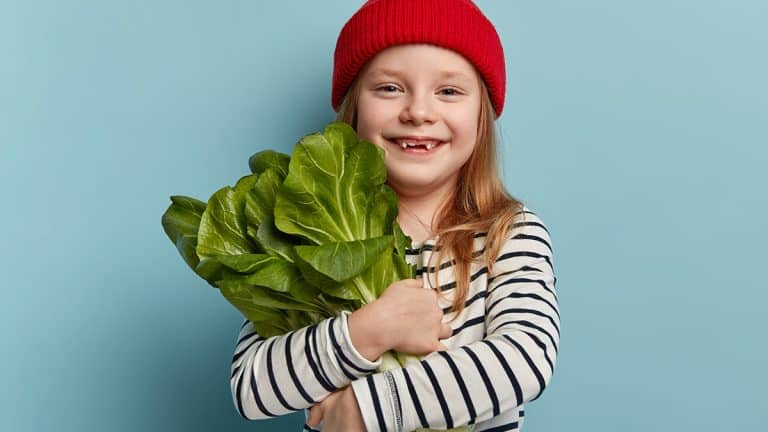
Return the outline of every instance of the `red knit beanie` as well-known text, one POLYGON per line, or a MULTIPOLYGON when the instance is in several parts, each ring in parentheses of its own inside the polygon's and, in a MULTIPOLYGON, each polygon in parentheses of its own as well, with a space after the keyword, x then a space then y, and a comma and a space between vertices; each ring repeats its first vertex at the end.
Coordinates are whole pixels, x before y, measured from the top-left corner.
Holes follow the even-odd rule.
POLYGON ((336 111, 348 89, 362 67, 379 52, 391 46, 412 43, 428 43, 452 50, 460 54, 473 64, 485 82, 498 119, 503 111, 506 81, 504 54, 500 39, 493 25, 471 0, 369 0, 349 19, 340 32, 335 49, 331 107, 336 111))

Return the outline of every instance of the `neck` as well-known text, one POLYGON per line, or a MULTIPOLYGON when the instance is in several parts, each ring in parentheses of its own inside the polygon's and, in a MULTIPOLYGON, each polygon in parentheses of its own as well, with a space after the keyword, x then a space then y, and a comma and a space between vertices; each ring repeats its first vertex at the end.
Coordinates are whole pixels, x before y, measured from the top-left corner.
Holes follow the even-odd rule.
POLYGON ((393 187, 398 195, 400 204, 399 220, 404 230, 415 241, 420 242, 427 238, 431 238, 436 230, 436 222, 432 220, 446 199, 450 196, 451 187, 444 187, 427 191, 416 191, 412 190, 402 191, 393 187), (425 228, 421 226, 417 226, 414 224, 422 225, 409 214, 409 213, 413 214, 425 224, 431 227, 431 232, 426 232, 425 228))
POLYGON ((426 196, 422 198, 409 196, 409 197, 402 196, 404 197, 400 197, 400 206, 407 208, 406 212, 409 211, 414 214, 423 222, 429 225, 433 225, 433 218, 438 210, 441 203, 441 200, 437 197, 426 196))

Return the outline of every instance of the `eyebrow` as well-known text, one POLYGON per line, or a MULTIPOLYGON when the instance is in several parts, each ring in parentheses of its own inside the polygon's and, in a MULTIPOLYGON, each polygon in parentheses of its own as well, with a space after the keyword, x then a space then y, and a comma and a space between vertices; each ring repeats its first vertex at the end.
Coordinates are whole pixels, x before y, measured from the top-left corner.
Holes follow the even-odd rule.
MULTIPOLYGON (((440 78, 455 78, 463 80, 467 82, 472 82, 472 79, 464 73, 457 71, 444 70, 439 73, 440 78)), ((373 70, 371 75, 384 75, 402 78, 403 76, 401 72, 397 70, 388 69, 382 68, 373 70)))

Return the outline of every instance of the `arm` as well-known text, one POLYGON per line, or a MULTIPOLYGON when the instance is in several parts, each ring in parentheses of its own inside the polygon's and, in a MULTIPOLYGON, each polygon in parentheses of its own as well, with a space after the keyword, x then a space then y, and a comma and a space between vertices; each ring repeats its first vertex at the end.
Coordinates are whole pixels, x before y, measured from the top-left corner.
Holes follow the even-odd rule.
POLYGON ((486 338, 455 349, 432 353, 418 362, 412 362, 404 367, 370 375, 351 383, 368 431, 409 431, 419 428, 445 429, 484 421, 539 397, 552 377, 558 350, 560 320, 549 234, 540 219, 532 213, 526 213, 526 221, 515 224, 496 261, 488 280, 485 317, 486 338))
MULTIPOLYGON (((329 394, 346 386, 352 381, 373 372, 382 363, 379 355, 374 362, 365 357, 353 345, 348 324, 350 312, 344 310, 337 316, 328 318, 318 323, 279 336, 264 338, 256 333, 250 321, 245 321, 239 335, 231 365, 231 388, 233 401, 241 415, 247 419, 265 419, 305 409, 317 403, 329 394)), ((365 347, 365 354, 378 352, 365 347)))

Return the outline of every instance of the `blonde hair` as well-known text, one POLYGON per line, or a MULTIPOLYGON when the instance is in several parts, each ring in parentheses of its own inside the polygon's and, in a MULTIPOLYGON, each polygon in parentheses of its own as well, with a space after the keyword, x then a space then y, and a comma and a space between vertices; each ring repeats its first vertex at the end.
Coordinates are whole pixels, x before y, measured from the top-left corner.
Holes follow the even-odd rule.
MULTIPOLYGON (((487 265, 489 275, 517 214, 522 214, 523 203, 507 192, 499 176, 496 145, 495 112, 485 83, 480 79, 481 97, 476 145, 469 159, 460 170, 456 188, 435 214, 436 224, 434 230, 438 238, 433 250, 440 250, 437 257, 438 267, 445 252, 455 260, 454 270, 456 290, 451 308, 456 314, 451 321, 457 318, 464 307, 469 290, 471 264, 482 258, 487 265), (478 255, 473 254, 475 234, 485 232, 486 236, 484 251, 478 255)), ((357 130, 357 108, 363 74, 359 72, 339 106, 336 121, 344 121, 357 130)), ((439 289, 439 266, 435 272, 436 283, 439 289)))

